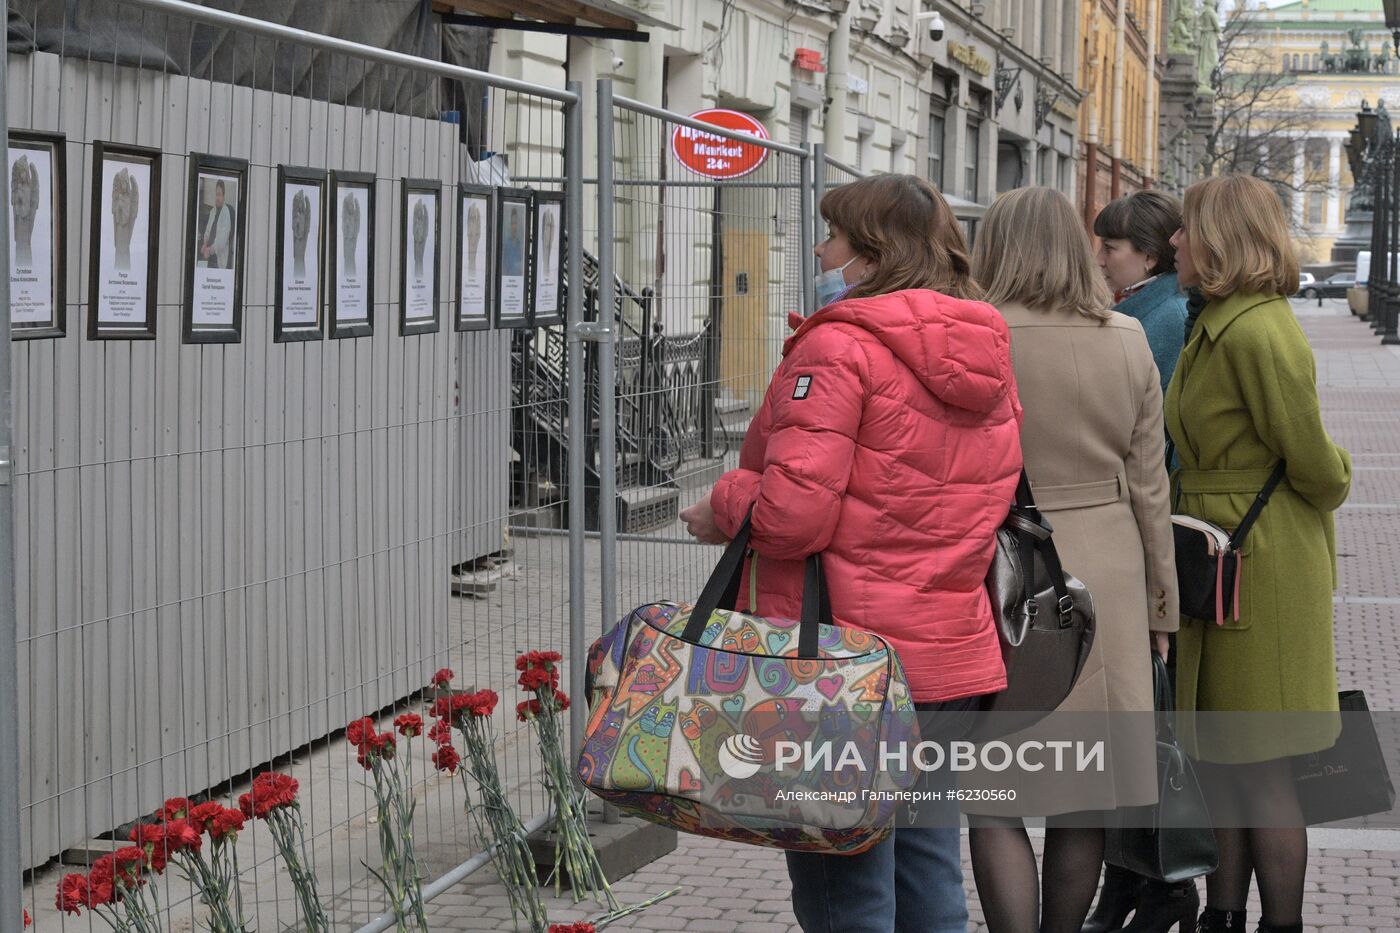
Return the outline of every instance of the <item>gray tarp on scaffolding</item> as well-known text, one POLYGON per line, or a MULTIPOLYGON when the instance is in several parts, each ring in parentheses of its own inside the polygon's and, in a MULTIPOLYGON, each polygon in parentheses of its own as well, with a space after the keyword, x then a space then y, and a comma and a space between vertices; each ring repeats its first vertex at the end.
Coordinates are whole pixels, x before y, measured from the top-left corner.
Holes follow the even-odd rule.
MULTIPOLYGON (((351 105, 421 116, 436 116, 439 111, 439 83, 432 77, 398 68, 374 66, 336 54, 312 51, 263 38, 257 39, 116 0, 11 0, 7 42, 11 52, 43 51, 146 68, 351 105)), ((440 54, 439 26, 427 0, 204 0, 201 5, 364 44, 439 60, 440 54)))

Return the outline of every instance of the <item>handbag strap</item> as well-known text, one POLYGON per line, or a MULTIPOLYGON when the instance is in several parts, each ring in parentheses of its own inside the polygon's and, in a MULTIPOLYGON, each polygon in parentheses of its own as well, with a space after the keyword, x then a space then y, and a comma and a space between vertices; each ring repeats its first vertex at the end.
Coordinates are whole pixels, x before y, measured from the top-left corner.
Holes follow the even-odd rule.
POLYGON ((1074 604, 1069 592, 1064 573, 1052 535, 1053 529, 1036 506, 1028 475, 1023 467, 1018 482, 1015 501, 1008 517, 1008 523, 1016 536, 1021 564, 1027 571, 1023 581, 1022 602, 1028 606, 1036 605, 1030 592, 1032 557, 1033 552, 1040 552, 1057 599, 1058 622, 1062 628, 1071 625, 1074 604))
POLYGON ((1237 528, 1231 538, 1231 550, 1238 550, 1243 544, 1245 538, 1268 502, 1270 497, 1286 473, 1286 461, 1280 459, 1237 528))
MULTIPOLYGON (((752 509, 727 547, 694 605, 681 639, 697 644, 716 608, 734 609, 742 579, 743 565, 751 535, 752 509)), ((820 624, 831 625, 832 619, 828 592, 818 553, 806 559, 802 604, 798 637, 798 656, 802 658, 817 658, 820 624)))

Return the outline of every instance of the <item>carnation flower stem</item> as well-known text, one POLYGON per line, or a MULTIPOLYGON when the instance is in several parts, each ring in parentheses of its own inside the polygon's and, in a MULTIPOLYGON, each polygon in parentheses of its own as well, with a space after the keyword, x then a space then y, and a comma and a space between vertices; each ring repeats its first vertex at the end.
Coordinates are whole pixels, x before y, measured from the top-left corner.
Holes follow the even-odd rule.
POLYGON ((307 933, 329 933, 329 924, 320 905, 315 876, 304 867, 305 849, 304 833, 299 815, 294 817, 288 811, 290 807, 278 807, 267 814, 266 820, 277 848, 287 866, 301 909, 307 933))
POLYGON ((596 930, 601 930, 612 923, 627 916, 637 913, 658 903, 678 893, 681 888, 674 888, 639 903, 618 909, 603 915, 591 921, 596 930))

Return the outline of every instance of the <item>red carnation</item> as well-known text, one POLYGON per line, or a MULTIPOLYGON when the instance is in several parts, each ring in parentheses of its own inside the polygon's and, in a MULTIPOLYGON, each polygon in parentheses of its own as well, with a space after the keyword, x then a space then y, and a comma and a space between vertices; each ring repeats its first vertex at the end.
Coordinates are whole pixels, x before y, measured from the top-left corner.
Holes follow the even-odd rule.
POLYGON ((107 854, 95 861, 87 878, 87 907, 92 908, 112 903, 121 898, 116 889, 114 879, 114 867, 115 859, 113 855, 107 854))
POLYGON ((32 923, 30 916, 27 911, 27 908, 23 912, 23 927, 28 928, 32 923))
POLYGON ((368 737, 374 735, 374 722, 368 717, 363 717, 352 722, 346 727, 345 736, 350 744, 357 746, 364 744, 368 737))
POLYGON ((594 925, 586 921, 569 924, 552 924, 548 929, 548 933, 596 933, 594 925))
POLYGON ((517 704, 516 711, 517 719, 523 722, 539 716, 541 712, 540 704, 538 699, 533 699, 517 704))
POLYGON ((493 690, 485 689, 467 696, 466 708, 471 715, 480 717, 489 716, 493 711, 498 701, 498 696, 493 690))
POLYGON ((567 710, 570 704, 569 697, 563 691, 555 690, 554 696, 557 707, 561 711, 567 710))
POLYGON ((428 731, 428 737, 435 743, 441 746, 451 744, 451 727, 449 722, 445 719, 438 718, 428 731))
POLYGON ((438 687, 446 687, 454 677, 453 671, 448 668, 444 668, 437 671, 432 678, 432 684, 438 687))
POLYGON ((295 778, 275 772, 263 772, 254 779, 251 792, 241 795, 239 799, 240 808, 245 817, 264 819, 274 810, 284 806, 296 806, 296 796, 299 785, 295 778))
POLYGON ((185 852, 197 853, 202 845, 202 835, 188 820, 173 820, 164 825, 164 838, 167 855, 173 855, 185 852))
POLYGON ((146 866, 147 860, 146 852, 141 848, 129 846, 118 849, 114 854, 114 875, 125 887, 130 888, 136 887, 142 883, 141 876, 146 866))
POLYGON ((82 907, 87 905, 88 897, 88 886, 87 879, 83 874, 71 873, 64 876, 59 885, 56 897, 56 907, 63 912, 77 915, 82 907))
POLYGON ((548 688, 553 689, 559 685, 559 674, 558 670, 539 667, 531 667, 522 672, 518 681, 520 686, 526 690, 535 691, 548 688))
POLYGON ((245 817, 239 809, 221 808, 219 814, 208 823, 208 830, 211 838, 217 841, 231 841, 236 839, 238 833, 245 827, 245 817))
POLYGON ((423 722, 420 715, 413 713, 403 713, 394 720, 394 724, 399 733, 407 737, 414 737, 422 734, 423 728, 423 722))
POLYGON ((562 660, 562 655, 553 651, 542 652, 536 651, 529 651, 518 656, 516 660, 516 669, 521 672, 534 667, 541 667, 548 669, 562 660))
POLYGON ((169 854, 167 842, 165 824, 139 824, 132 829, 127 838, 137 847, 148 854, 150 868, 158 874, 165 870, 169 854))
POLYGON ((435 767, 440 771, 450 774, 455 773, 461 761, 460 756, 456 749, 451 744, 441 746, 432 753, 432 761, 435 767))
POLYGON ((223 812, 225 808, 216 801, 208 801, 192 807, 189 814, 189 823, 194 827, 196 831, 202 833, 207 831, 209 824, 223 812))
POLYGON ((190 814, 191 806, 190 802, 187 798, 179 797, 174 797, 166 800, 161 810, 155 815, 159 818, 168 820, 185 818, 190 814))

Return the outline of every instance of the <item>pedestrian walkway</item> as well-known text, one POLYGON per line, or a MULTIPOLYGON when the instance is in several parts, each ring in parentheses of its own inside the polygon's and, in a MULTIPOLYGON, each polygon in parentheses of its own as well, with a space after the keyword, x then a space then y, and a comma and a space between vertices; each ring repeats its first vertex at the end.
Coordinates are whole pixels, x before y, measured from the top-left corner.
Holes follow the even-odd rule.
MULTIPOLYGON (((1374 710, 1394 710, 1400 698, 1400 630, 1394 623, 1400 611, 1400 352, 1381 346, 1368 327, 1351 316, 1341 302, 1328 302, 1321 308, 1296 302, 1296 310, 1315 350, 1324 419, 1335 440, 1351 452, 1357 469, 1350 499, 1338 517, 1340 569, 1336 624, 1339 684, 1365 690, 1374 710)), ((796 933, 782 852, 682 835, 676 851, 615 886, 623 902, 637 901, 674 887, 682 888, 677 896, 608 928, 662 931, 742 931, 746 933, 796 933)), ((1400 830, 1313 830, 1304 918, 1308 930, 1400 930, 1400 830)), ((470 931, 510 929, 505 891, 483 872, 431 904, 434 931, 470 931)), ((563 899, 550 899, 552 920, 582 920, 597 911, 563 899)), ((972 930, 985 930, 964 846, 964 865, 972 930)), ((1257 898, 1250 905, 1251 918, 1258 918, 1257 898)))

